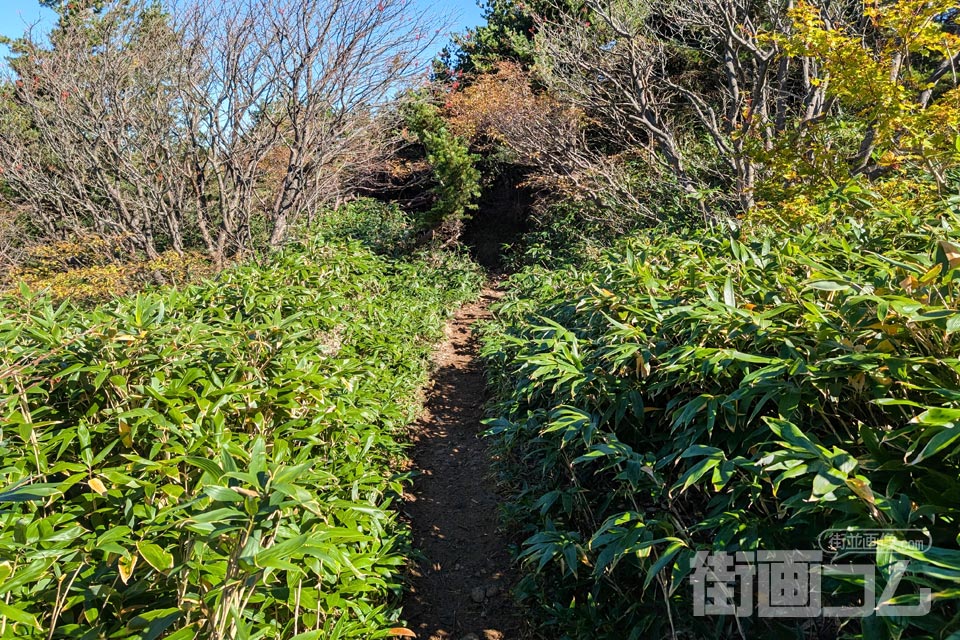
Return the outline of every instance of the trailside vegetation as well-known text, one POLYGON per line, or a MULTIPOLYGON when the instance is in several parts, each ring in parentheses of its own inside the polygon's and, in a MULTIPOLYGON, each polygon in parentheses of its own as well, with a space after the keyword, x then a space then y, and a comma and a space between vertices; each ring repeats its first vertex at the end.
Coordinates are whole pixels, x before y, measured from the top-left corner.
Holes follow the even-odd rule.
POLYGON ((956 9, 948 2, 756 2, 744 0, 645 0, 635 1, 497 0, 487 5, 487 25, 462 36, 438 73, 457 95, 455 118, 476 122, 495 116, 500 122, 493 137, 513 156, 507 160, 528 170, 533 183, 558 185, 541 193, 546 202, 585 201, 581 216, 588 222, 602 218, 614 234, 663 221, 716 221, 758 216, 777 226, 801 225, 814 220, 817 203, 832 190, 856 183, 909 207, 930 206, 956 190, 958 107, 955 72, 960 41, 956 9))
MULTIPOLYGON (((488 65, 450 98, 452 122, 507 151, 507 159, 524 167, 543 200, 513 261, 521 267, 485 336, 485 354, 498 403, 491 410, 489 434, 498 450, 525 577, 517 591, 546 635, 559 638, 728 637, 949 638, 960 629, 960 532, 954 499, 958 486, 957 269, 960 265, 958 194, 957 10, 949 5, 902 0, 881 3, 589 2, 498 2, 487 14, 501 26, 462 46, 460 66, 488 65), (928 551, 913 549, 893 532, 864 561, 876 564, 877 609, 868 618, 693 617, 691 570, 696 552, 818 549, 825 529, 924 530, 934 543, 928 551), (922 588, 932 592, 932 612, 916 617, 878 616, 881 607, 919 602, 922 588), (529 15, 532 25, 522 40, 515 38, 516 15, 505 4, 529 15)), ((824 600, 847 605, 865 598, 863 578, 823 577, 824 600)))
POLYGON ((480 276, 471 264, 453 254, 419 259, 391 260, 325 233, 289 246, 262 264, 223 270, 215 281, 118 298, 88 311, 27 290, 0 299, 0 638, 374 638, 391 636, 398 617, 399 575, 405 560, 404 535, 392 506, 401 491, 402 430, 416 413, 416 390, 424 381, 428 358, 450 308, 476 293, 480 276))
MULTIPOLYGON (((524 533, 520 556, 528 573, 519 590, 552 636, 561 638, 728 637, 832 637, 855 638, 946 637, 960 626, 957 494, 960 490, 960 434, 957 430, 960 369, 956 346, 960 317, 956 304, 960 262, 960 213, 953 204, 929 216, 877 210, 867 221, 842 220, 826 234, 811 225, 790 235, 724 229, 673 231, 657 228, 624 239, 585 265, 556 268, 528 267, 511 278, 509 297, 499 306, 497 323, 487 328, 484 351, 499 399, 489 423, 513 497, 512 520, 524 533), (690 561, 697 550, 817 549, 822 531, 847 528, 928 530, 935 546, 919 552, 892 538, 881 544, 876 554, 878 597, 899 560, 911 561, 894 602, 916 604, 920 587, 933 589, 933 610, 927 616, 797 620, 691 616, 690 561)), ((862 577, 823 579, 825 600, 863 593, 862 577)))

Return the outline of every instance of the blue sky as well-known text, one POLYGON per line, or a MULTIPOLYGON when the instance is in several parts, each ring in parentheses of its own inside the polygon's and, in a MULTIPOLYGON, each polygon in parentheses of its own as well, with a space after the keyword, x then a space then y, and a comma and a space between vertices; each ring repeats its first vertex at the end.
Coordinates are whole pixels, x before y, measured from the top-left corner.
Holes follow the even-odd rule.
POLYGON ((42 28, 49 29, 55 15, 53 11, 41 7, 36 0, 0 0, 0 35, 11 37, 17 37, 23 34, 27 27, 35 23, 42 28))
MULTIPOLYGON (((0 35, 10 37, 20 37, 28 26, 37 23, 38 28, 49 29, 54 22, 55 15, 53 11, 40 7, 37 0, 0 0, 0 35)), ((475 0, 415 0, 421 7, 434 11, 442 17, 453 22, 453 31, 460 31, 468 27, 474 27, 483 22, 481 9, 477 5, 475 0)), ((0 57, 6 54, 6 48, 0 45, 0 57)), ((447 42, 443 40, 438 45, 437 50, 447 42)))

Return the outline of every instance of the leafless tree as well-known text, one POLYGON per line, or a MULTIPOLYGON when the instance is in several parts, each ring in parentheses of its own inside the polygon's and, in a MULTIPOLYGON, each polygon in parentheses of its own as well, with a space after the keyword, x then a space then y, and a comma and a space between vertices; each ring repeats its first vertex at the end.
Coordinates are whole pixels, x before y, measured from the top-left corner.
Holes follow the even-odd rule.
POLYGON ((713 144, 722 173, 714 178, 732 176, 733 190, 742 209, 750 209, 758 169, 747 146, 755 130, 767 146, 786 128, 788 113, 803 102, 807 118, 816 118, 824 111, 826 84, 812 81, 818 75, 812 61, 803 61, 802 88, 789 64, 778 52, 775 41, 759 37, 762 30, 785 33, 790 0, 673 0, 629 2, 622 0, 587 0, 588 13, 578 18, 556 12, 540 20, 538 37, 540 69, 550 90, 601 120, 616 146, 647 148, 662 167, 673 175, 684 192, 692 196, 705 187, 703 173, 692 172, 685 142, 702 133, 713 144))
POLYGON ((26 239, 24 230, 18 222, 15 211, 5 209, 0 205, 0 284, 3 284, 7 276, 21 261, 26 249, 26 239))
MULTIPOLYGON (((754 206, 754 192, 765 168, 758 158, 779 144, 800 144, 804 135, 825 118, 841 115, 838 100, 829 97, 831 79, 815 58, 784 54, 776 36, 788 36, 792 29, 790 15, 795 0, 586 0, 579 13, 573 13, 567 4, 556 0, 537 20, 537 68, 550 93, 596 120, 613 149, 646 148, 659 167, 673 175, 685 194, 694 195, 718 184, 733 196, 729 208, 745 212, 754 206), (712 162, 692 166, 705 156, 699 148, 705 139, 712 147, 712 162)), ((868 44, 878 37, 860 2, 833 0, 819 4, 824 27, 855 35, 868 44)), ((935 62, 916 98, 919 105, 928 106, 941 83, 948 84, 960 54, 935 62)), ((868 122, 858 152, 846 160, 853 174, 873 172, 874 132, 868 122)), ((889 62, 891 80, 907 78, 910 57, 895 53, 889 62)))
POLYGON ((665 82, 692 110, 701 129, 707 133, 730 176, 741 209, 745 211, 753 207, 753 195, 759 169, 755 160, 756 152, 747 147, 750 142, 759 138, 765 151, 771 150, 777 137, 802 120, 809 122, 821 117, 827 107, 828 78, 820 80, 816 60, 804 59, 799 64, 782 54, 775 40, 761 34, 787 34, 790 28, 788 13, 794 0, 667 0, 659 6, 658 20, 669 28, 660 27, 658 36, 682 52, 685 43, 696 43, 696 53, 721 72, 713 91, 697 85, 696 78, 703 79, 702 75, 693 75, 694 83, 683 77, 666 77, 665 82))
POLYGON ((199 3, 174 11, 189 47, 201 52, 201 73, 183 82, 190 111, 191 144, 206 152, 197 160, 195 192, 200 228, 208 242, 220 246, 231 239, 238 243, 249 230, 249 215, 262 211, 271 226, 270 245, 280 244, 295 216, 315 210, 318 205, 337 200, 358 176, 380 159, 388 148, 383 106, 410 81, 424 72, 423 55, 439 32, 438 25, 424 13, 415 13, 409 0, 239 0, 224 4, 199 3), (223 221, 219 237, 207 237, 212 219, 223 221), (263 189, 266 169, 271 170, 274 189, 263 189), (215 193, 230 193, 230 198, 209 198, 211 187, 215 193))
POLYGON ((538 18, 537 49, 538 70, 549 91, 560 99, 570 103, 601 124, 604 132, 618 149, 643 148, 675 177, 685 192, 693 193, 697 188, 690 175, 676 131, 677 125, 673 93, 664 82, 667 51, 664 44, 647 32, 643 3, 588 3, 589 9, 603 18, 605 24, 592 24, 590 14, 570 15, 559 4, 550 12, 538 18))
POLYGON ((1 116, 3 129, 0 138, 0 165, 5 183, 31 211, 35 224, 55 236, 90 229, 103 234, 128 236, 136 247, 151 257, 157 256, 157 235, 167 232, 176 247, 181 240, 178 227, 184 207, 183 194, 173 163, 181 151, 175 148, 178 119, 175 90, 170 81, 170 71, 179 64, 180 49, 175 35, 160 16, 144 14, 141 19, 126 11, 112 11, 99 18, 95 28, 71 22, 53 32, 51 50, 42 47, 30 37, 20 44, 23 53, 14 60, 15 78, 10 78, 1 116))
POLYGON ((46 231, 62 234, 86 229, 127 236, 134 247, 153 257, 164 246, 181 252, 191 236, 198 235, 215 261, 254 247, 254 226, 265 226, 270 247, 280 245, 299 215, 312 213, 322 204, 338 201, 367 167, 373 165, 388 148, 384 104, 426 70, 424 55, 440 32, 437 23, 408 0, 231 0, 223 2, 169 2, 161 12, 143 0, 114 0, 102 13, 65 19, 55 31, 49 49, 28 35, 20 44, 0 121, 0 165, 5 181, 46 231))

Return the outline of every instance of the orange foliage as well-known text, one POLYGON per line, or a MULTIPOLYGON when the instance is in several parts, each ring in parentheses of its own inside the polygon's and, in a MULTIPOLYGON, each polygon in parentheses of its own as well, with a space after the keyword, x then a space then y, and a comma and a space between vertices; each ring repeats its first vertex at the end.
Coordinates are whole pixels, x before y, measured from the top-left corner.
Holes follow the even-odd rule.
POLYGON ((632 191, 631 172, 623 156, 606 156, 591 149, 586 137, 588 119, 581 110, 546 94, 535 92, 532 77, 518 65, 510 62, 501 62, 494 72, 479 75, 464 90, 450 93, 445 109, 450 128, 454 133, 471 141, 475 148, 497 146, 513 155, 512 161, 530 169, 524 185, 554 193, 567 200, 596 202, 601 200, 608 204, 638 207, 639 203, 632 191))
POLYGON ((518 151, 527 150, 530 141, 525 139, 536 129, 543 129, 544 120, 572 119, 577 122, 580 116, 573 110, 562 106, 557 101, 545 95, 538 95, 531 89, 531 78, 519 65, 510 62, 501 62, 493 73, 481 74, 471 84, 461 91, 451 93, 445 108, 452 132, 481 146, 496 142, 518 151))

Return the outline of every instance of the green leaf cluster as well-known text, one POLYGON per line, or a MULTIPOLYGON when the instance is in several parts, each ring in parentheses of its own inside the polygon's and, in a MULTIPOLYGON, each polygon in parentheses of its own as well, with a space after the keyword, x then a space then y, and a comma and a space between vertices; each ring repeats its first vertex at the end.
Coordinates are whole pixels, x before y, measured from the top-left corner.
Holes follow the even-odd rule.
POLYGON ((405 105, 405 116, 407 124, 425 149, 427 161, 431 167, 434 183, 432 190, 434 203, 425 222, 430 227, 441 225, 452 231, 459 228, 460 223, 477 207, 476 202, 480 195, 480 171, 475 167, 479 157, 472 154, 466 141, 450 132, 438 108, 421 96, 405 105))
POLYGON ((480 277, 465 261, 386 260, 355 244, 307 242, 289 247, 261 266, 244 266, 222 272, 214 282, 126 297, 89 311, 26 290, 0 299, 0 638, 383 638, 394 621, 404 534, 391 507, 401 491, 401 478, 393 471, 402 455, 402 430, 416 413, 415 393, 426 375, 427 359, 451 306, 475 293, 480 277))
MULTIPOLYGON (((904 556, 897 548, 877 554, 879 595, 895 560, 912 560, 898 593, 902 605, 925 586, 934 592, 933 612, 923 617, 846 620, 824 632, 847 638, 945 637, 960 627, 960 568, 958 506, 960 491, 960 247, 960 216, 948 204, 927 217, 879 211, 865 221, 841 220, 830 229, 808 228, 788 236, 716 228, 683 233, 656 229, 629 237, 584 267, 530 268, 514 276, 496 323, 486 329, 484 352, 500 402, 489 429, 501 452, 513 495, 512 519, 528 533, 520 554, 529 569, 521 592, 543 612, 542 621, 559 637, 631 638, 654 637, 810 637, 811 627, 829 620, 693 618, 687 571, 697 550, 818 549, 818 535, 830 528, 917 529, 929 531, 934 548, 904 556)), ((824 579, 826 605, 863 590, 851 581, 824 579)))

